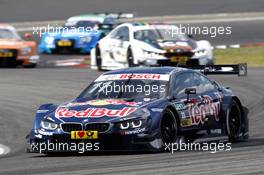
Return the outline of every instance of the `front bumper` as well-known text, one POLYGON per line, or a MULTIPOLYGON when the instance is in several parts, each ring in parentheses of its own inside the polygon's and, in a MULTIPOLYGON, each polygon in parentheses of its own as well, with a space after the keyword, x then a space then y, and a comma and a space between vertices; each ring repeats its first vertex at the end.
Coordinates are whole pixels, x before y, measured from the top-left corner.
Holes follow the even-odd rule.
POLYGON ((142 130, 138 129, 138 131, 126 133, 125 132, 105 133, 99 133, 98 139, 71 139, 71 135, 66 133, 60 134, 54 134, 47 132, 36 133, 33 131, 28 135, 27 140, 27 150, 30 152, 42 153, 49 152, 75 152, 80 153, 92 151, 116 150, 127 150, 148 149, 148 143, 155 139, 155 134, 150 134, 142 130), (72 149, 71 147, 75 147, 77 149, 72 149), (88 147, 90 149, 83 149, 88 147))
POLYGON ((40 59, 39 56, 40 55, 32 55, 28 56, 19 56, 17 57, 17 61, 22 63, 23 66, 27 65, 36 64, 38 63, 40 59))
POLYGON ((79 40, 75 39, 57 39, 51 44, 47 44, 43 43, 40 45, 39 46, 39 52, 42 53, 71 53, 75 52, 82 53, 88 53, 90 52, 92 48, 94 48, 97 42, 92 40, 89 42, 80 42, 79 40), (66 46, 58 45, 58 42, 61 40, 66 40, 71 42, 71 45, 66 46))
POLYGON ((148 66, 173 66, 184 65, 191 66, 204 65, 213 64, 213 59, 210 59, 206 57, 197 58, 193 57, 184 57, 179 56, 178 59, 176 56, 175 58, 177 59, 171 58, 166 58, 168 57, 160 58, 145 58, 140 60, 145 60, 141 62, 139 63, 148 66))

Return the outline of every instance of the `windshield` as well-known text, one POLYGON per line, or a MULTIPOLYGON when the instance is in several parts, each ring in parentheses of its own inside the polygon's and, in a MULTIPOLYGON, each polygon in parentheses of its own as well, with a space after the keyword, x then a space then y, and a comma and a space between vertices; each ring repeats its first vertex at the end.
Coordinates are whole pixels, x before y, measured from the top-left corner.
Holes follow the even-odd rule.
POLYGON ((92 28, 96 27, 97 24, 99 24, 99 21, 78 21, 76 22, 70 22, 66 23, 64 27, 73 28, 81 28, 79 27, 84 28, 92 28))
POLYGON ((148 42, 155 42, 159 40, 171 41, 180 40, 184 40, 186 39, 186 35, 180 32, 176 32, 178 31, 177 28, 167 28, 169 29, 163 28, 151 28, 153 29, 149 29, 139 30, 135 32, 134 33, 134 38, 141 41, 148 42))
POLYGON ((114 99, 120 98, 125 99, 145 99, 143 98, 156 99, 161 98, 166 96, 167 91, 167 87, 168 81, 153 80, 133 79, 128 79, 124 80, 114 80, 95 82, 93 83, 86 89, 84 91, 79 97, 80 98, 87 98, 88 100, 101 99, 105 99, 109 98, 114 99))
POLYGON ((0 29, 0 39, 15 39, 20 40, 21 39, 18 34, 10 30, 6 29, 0 29))

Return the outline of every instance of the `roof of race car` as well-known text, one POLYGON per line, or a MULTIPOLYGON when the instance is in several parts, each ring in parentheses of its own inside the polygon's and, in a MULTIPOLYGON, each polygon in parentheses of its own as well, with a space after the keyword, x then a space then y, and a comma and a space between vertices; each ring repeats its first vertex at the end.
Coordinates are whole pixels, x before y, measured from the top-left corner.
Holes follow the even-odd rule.
POLYGON ((137 67, 133 68, 128 68, 116 70, 107 72, 102 75, 106 75, 117 74, 136 73, 140 73, 145 74, 143 73, 153 74, 151 73, 160 74, 169 74, 173 72, 173 71, 180 72, 188 69, 177 67, 137 67))
POLYGON ((176 30, 178 30, 179 29, 177 25, 164 23, 149 23, 137 22, 133 22, 131 23, 127 23, 132 25, 134 30, 141 30, 154 28, 165 29, 172 29, 172 28, 176 30))
POLYGON ((3 29, 15 30, 15 29, 12 25, 6 24, 4 24, 0 23, 0 28, 3 29))
POLYGON ((106 17, 107 16, 102 15, 90 14, 83 14, 85 15, 80 15, 71 17, 66 20, 69 21, 76 21, 85 20, 96 21, 103 22, 106 17))

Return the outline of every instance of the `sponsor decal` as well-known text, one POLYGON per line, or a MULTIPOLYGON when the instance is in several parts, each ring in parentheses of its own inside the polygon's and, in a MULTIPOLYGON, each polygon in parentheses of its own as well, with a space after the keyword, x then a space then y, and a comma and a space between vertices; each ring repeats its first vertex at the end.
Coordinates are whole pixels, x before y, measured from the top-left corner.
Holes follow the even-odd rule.
POLYGON ((189 107, 188 106, 182 103, 177 103, 179 104, 175 104, 175 106, 176 110, 180 111, 185 110, 189 107))
POLYGON ((212 134, 222 134, 222 130, 220 129, 211 129, 210 132, 212 134))
POLYGON ((151 111, 156 112, 162 112, 163 110, 163 108, 151 108, 151 111))
POLYGON ((37 110, 36 114, 37 113, 46 113, 50 111, 48 110, 37 110))
POLYGON ((121 109, 116 109, 98 108, 88 108, 84 110, 79 111, 75 110, 70 110, 67 108, 62 107, 57 108, 57 109, 55 113, 55 117, 60 118, 69 118, 73 117, 80 118, 99 117, 107 116, 108 117, 122 117, 126 116, 131 113, 135 111, 137 108, 126 107, 121 109))
POLYGON ((101 100, 94 100, 83 102, 75 102, 71 103, 71 102, 67 104, 63 105, 61 105, 61 107, 65 107, 82 106, 88 105, 97 106, 114 105, 121 105, 134 106, 138 106, 138 103, 136 102, 129 102, 119 99, 105 99, 101 100))
POLYGON ((71 134, 71 139, 98 139, 98 131, 72 131, 71 134))
POLYGON ((216 96, 220 98, 218 98, 217 102, 213 102, 213 100, 210 96, 207 95, 203 96, 202 104, 198 105, 198 103, 197 103, 189 109, 190 116, 192 120, 192 124, 195 125, 204 124, 207 120, 208 122, 208 116, 213 116, 217 122, 219 119, 220 108, 222 99, 220 96, 216 96))
POLYGON ((44 131, 42 130, 38 130, 38 133, 42 135, 52 136, 54 134, 51 132, 44 131))
POLYGON ((118 80, 133 79, 137 79, 152 80, 156 80, 169 81, 170 75, 166 74, 114 74, 110 75, 103 75, 98 77, 95 81, 95 82, 102 81, 118 80))
POLYGON ((192 124, 192 119, 188 118, 183 118, 185 119, 181 119, 181 126, 184 127, 191 126, 192 124))
POLYGON ((125 135, 138 134, 143 132, 147 129, 145 128, 140 128, 142 129, 138 129, 130 131, 125 131, 124 133, 125 135))

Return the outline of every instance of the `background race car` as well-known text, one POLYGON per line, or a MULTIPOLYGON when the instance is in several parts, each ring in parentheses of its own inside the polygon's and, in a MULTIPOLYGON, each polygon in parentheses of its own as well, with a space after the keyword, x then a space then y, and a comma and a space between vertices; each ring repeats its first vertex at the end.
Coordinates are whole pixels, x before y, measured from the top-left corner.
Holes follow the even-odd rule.
MULTIPOLYGON (((67 143, 99 143, 98 147, 102 150, 106 149, 145 149, 159 151, 164 150, 165 144, 174 143, 181 141, 194 141, 210 139, 211 141, 227 140, 234 141, 248 139, 248 121, 247 114, 238 97, 234 95, 232 91, 207 78, 206 76, 196 71, 184 68, 166 67, 156 67, 154 68, 138 68, 124 69, 108 72, 100 76, 92 83, 75 99, 60 105, 47 104, 40 107, 37 112, 33 127, 27 138, 29 151, 40 152, 36 145, 54 142, 67 143), (31 149, 33 144, 35 150, 31 149)), ((230 66, 228 72, 224 69, 214 69, 206 71, 209 73, 233 73, 245 75, 246 66, 230 66)), ((49 150, 44 149, 42 153, 56 152, 60 150, 49 150)), ((64 153, 72 150, 63 150, 64 153)))
POLYGON ((163 65, 161 66, 178 65, 213 65, 214 61, 211 44, 207 40, 195 41, 180 31, 176 25, 158 24, 134 23, 126 23, 120 25, 117 27, 97 44, 96 48, 91 52, 91 67, 94 69, 109 69, 109 70, 127 67, 132 67, 138 65, 147 65, 152 66, 163 65))
POLYGON ((72 17, 68 19, 63 27, 57 27, 48 32, 44 34, 41 40, 39 47, 39 53, 70 53, 74 52, 81 53, 89 53, 92 48, 94 48, 97 42, 113 29, 113 26, 117 23, 119 18, 132 18, 134 14, 126 14, 120 13, 116 14, 110 13, 104 14, 91 14, 76 16, 72 17))
MULTIPOLYGON (((15 28, 10 25, 2 24, 0 24, 0 66, 3 67, 14 67, 18 66, 31 67, 35 67, 39 61, 39 56, 37 55, 36 44, 34 41, 26 41, 22 39, 16 31, 15 28)), ((32 36, 29 34, 25 34, 26 39, 32 36)))

